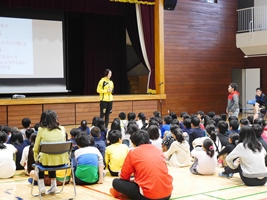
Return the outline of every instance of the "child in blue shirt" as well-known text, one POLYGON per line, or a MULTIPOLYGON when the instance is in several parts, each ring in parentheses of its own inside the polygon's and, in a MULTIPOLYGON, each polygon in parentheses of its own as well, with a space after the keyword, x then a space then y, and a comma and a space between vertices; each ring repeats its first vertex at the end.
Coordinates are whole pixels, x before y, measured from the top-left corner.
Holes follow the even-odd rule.
POLYGON ((75 181, 77 185, 85 185, 97 183, 102 184, 103 182, 103 170, 104 166, 103 162, 103 158, 101 154, 98 149, 94 146, 94 140, 92 136, 87 134, 88 133, 79 133, 75 138, 76 144, 78 145, 78 149, 74 152, 77 165, 75 169, 75 181))

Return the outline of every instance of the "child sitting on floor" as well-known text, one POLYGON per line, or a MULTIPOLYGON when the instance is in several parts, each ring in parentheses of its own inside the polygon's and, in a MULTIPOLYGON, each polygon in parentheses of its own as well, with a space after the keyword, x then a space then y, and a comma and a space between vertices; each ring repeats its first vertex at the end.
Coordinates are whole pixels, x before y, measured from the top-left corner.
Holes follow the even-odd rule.
POLYGON ((224 167, 228 166, 226 161, 225 159, 228 154, 235 148, 238 142, 239 138, 239 134, 237 133, 231 133, 229 136, 229 144, 224 147, 226 148, 224 148, 219 152, 218 157, 219 155, 218 162, 218 166, 220 167, 224 167))
POLYGON ((105 159, 106 166, 109 170, 110 174, 113 176, 118 176, 119 171, 120 172, 126 156, 127 156, 128 152, 128 146, 124 144, 122 144, 122 139, 121 141, 122 136, 120 131, 116 130, 113 130, 109 132, 108 139, 110 141, 111 145, 106 148, 105 159))
POLYGON ((75 138, 76 144, 78 145, 79 149, 76 150, 74 154, 75 154, 75 158, 77 163, 77 165, 74 171, 75 175, 75 181, 77 185, 85 185, 97 183, 102 184, 103 182, 103 170, 104 166, 103 162, 103 158, 101 154, 98 149, 94 146, 94 140, 92 136, 87 134, 88 133, 79 133, 75 138))
POLYGON ((0 178, 8 178, 12 177, 15 173, 16 169, 16 165, 14 160, 13 159, 14 154, 18 151, 17 150, 14 146, 10 144, 6 144, 7 138, 7 134, 4 132, 0 131, 0 159, 1 157, 0 164, 0 178))
POLYGON ((212 143, 211 139, 208 138, 204 140, 203 143, 202 147, 197 147, 191 151, 191 155, 195 158, 195 160, 193 164, 190 168, 191 173, 195 174, 196 175, 210 175, 214 173, 216 169, 217 163, 217 158, 216 154, 214 150, 213 141, 212 143))

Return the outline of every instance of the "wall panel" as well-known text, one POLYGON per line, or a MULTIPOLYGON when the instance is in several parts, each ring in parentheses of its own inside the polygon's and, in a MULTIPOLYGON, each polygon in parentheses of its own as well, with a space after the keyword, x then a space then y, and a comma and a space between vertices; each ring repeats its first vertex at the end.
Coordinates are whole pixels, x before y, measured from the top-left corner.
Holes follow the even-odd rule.
POLYGON ((232 68, 245 68, 244 55, 236 46, 237 15, 236 11, 238 2, 230 0, 220 1, 214 4, 209 3, 184 0, 179 0, 174 11, 164 11, 164 30, 165 36, 164 38, 165 46, 164 50, 165 54, 165 92, 167 98, 163 100, 162 115, 166 115, 168 110, 175 112, 179 115, 182 111, 186 111, 190 114, 202 110, 205 112, 214 111, 218 114, 224 113, 226 108, 228 92, 227 88, 231 80, 231 72, 232 68))
POLYGON ((58 117, 58 119, 61 125, 71 125, 75 124, 75 103, 71 103, 67 104, 63 103, 61 104, 44 104, 43 107, 44 111, 47 110, 54 110, 56 113, 58 117))
POLYGON ((0 125, 7 125, 8 124, 7 119, 7 106, 0 106, 0 114, 1 112, 0 119, 0 125))
POLYGON ((22 128, 22 126, 21 122, 24 117, 28 117, 31 121, 31 127, 32 127, 37 123, 39 123, 41 114, 42 112, 42 105, 16 105, 14 106, 8 106, 8 126, 12 127, 14 126, 20 128, 22 128))

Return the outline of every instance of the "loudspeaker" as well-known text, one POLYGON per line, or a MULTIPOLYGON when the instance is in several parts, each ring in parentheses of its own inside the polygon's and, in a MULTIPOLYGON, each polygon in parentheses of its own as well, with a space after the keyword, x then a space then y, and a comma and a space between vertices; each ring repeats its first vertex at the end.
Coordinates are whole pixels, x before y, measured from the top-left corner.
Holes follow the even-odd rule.
POLYGON ((177 2, 177 0, 164 0, 164 10, 174 10, 176 6, 177 2))

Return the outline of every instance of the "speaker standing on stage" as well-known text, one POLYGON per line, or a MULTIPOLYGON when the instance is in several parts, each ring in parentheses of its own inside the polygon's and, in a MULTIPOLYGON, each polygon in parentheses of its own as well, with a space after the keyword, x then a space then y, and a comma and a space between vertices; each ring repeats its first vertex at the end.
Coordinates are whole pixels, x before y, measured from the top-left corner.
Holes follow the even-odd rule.
POLYGON ((105 117, 105 126, 108 127, 109 121, 109 116, 112 111, 113 96, 112 94, 114 90, 114 85, 112 81, 110 79, 112 75, 112 71, 110 69, 106 69, 104 72, 104 76, 99 82, 97 88, 97 93, 99 93, 100 97, 100 117, 103 118, 105 117))

